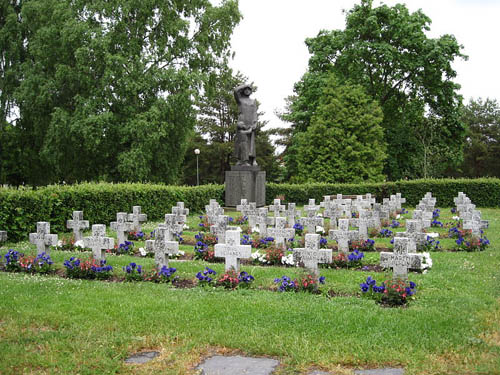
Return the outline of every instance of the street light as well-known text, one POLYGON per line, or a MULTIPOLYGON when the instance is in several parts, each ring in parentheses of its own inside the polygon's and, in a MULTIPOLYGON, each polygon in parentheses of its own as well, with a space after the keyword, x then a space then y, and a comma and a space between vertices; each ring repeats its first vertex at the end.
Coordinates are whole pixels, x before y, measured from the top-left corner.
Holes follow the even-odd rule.
POLYGON ((196 155, 196 164, 197 168, 196 166, 197 176, 197 186, 199 186, 199 170, 198 157, 200 153, 200 150, 199 149, 195 149, 194 152, 196 155))

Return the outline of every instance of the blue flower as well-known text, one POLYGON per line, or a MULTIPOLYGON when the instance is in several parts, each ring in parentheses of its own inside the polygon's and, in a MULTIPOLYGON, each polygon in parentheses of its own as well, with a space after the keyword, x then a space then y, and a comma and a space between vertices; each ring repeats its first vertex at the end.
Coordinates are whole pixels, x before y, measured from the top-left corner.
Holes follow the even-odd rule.
POLYGON ((324 284, 325 282, 325 276, 321 276, 319 279, 319 283, 324 284))

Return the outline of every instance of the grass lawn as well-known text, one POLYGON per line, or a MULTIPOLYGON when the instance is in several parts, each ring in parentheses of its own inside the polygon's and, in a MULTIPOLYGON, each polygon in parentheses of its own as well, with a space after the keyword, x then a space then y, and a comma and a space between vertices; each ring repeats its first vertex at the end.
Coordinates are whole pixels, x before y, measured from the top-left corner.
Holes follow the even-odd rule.
MULTIPOLYGON (((0 374, 151 374, 189 374, 205 356, 215 353, 237 353, 255 356, 271 356, 281 361, 277 374, 304 374, 314 368, 338 374, 352 374, 354 369, 403 366, 408 374, 500 374, 500 209, 482 209, 483 218, 491 222, 486 234, 492 243, 486 251, 473 253, 442 251, 432 252, 433 268, 427 274, 412 273, 409 278, 417 284, 417 298, 405 308, 383 308, 373 301, 360 296, 359 284, 370 275, 381 282, 391 274, 341 269, 322 269, 321 274, 326 277, 323 294, 281 293, 268 290, 275 278, 285 275, 300 276, 301 270, 294 268, 245 265, 241 268, 256 278, 254 288, 231 291, 198 287, 178 290, 169 284, 110 282, 67 279, 62 277, 0 272, 0 374), (158 350, 161 356, 145 365, 128 365, 123 362, 130 354, 145 350, 158 350), (329 298, 325 292, 331 289, 345 296, 329 298)), ((223 264, 170 260, 180 279, 195 279, 195 274, 208 266, 222 274, 223 264)), ((123 275, 122 266, 134 261, 148 268, 154 265, 153 259, 124 255, 107 257, 117 275, 123 275)), ((0 250, 2 257, 9 248, 35 255, 34 245, 24 242, 3 244, 0 250)), ((58 269, 65 260, 82 254, 52 250, 51 255, 58 269)), ((378 263, 379 253, 365 253, 367 263, 378 263)), ((442 209, 441 222, 451 221, 450 209, 442 209)), ((194 215, 189 217, 189 226, 195 228, 200 220, 194 215)), ((440 240, 445 249, 453 246, 454 239, 440 240)), ((147 223, 144 232, 154 230, 155 223, 147 223)), ((193 253, 193 246, 184 245, 180 249, 193 253)), ((377 244, 388 246, 389 239, 377 240, 377 244)), ((183 236, 191 239, 196 232, 186 232, 183 236)), ((437 229, 443 234, 448 229, 437 229)))

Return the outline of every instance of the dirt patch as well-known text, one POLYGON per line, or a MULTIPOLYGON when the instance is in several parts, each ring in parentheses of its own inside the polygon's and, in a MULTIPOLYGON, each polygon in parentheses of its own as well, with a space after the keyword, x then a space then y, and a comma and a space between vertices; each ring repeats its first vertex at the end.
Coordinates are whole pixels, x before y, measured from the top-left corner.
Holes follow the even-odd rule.
POLYGON ((175 288, 184 289, 189 288, 193 288, 197 285, 196 284, 193 280, 187 279, 177 279, 173 281, 172 284, 175 288))

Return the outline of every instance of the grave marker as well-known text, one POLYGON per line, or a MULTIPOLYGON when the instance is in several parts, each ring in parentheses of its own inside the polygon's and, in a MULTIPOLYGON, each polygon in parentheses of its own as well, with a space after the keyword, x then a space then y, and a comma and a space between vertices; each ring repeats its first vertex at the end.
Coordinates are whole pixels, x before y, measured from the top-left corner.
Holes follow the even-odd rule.
POLYGON ((30 243, 36 244, 37 248, 37 255, 44 253, 49 254, 50 246, 57 246, 58 238, 57 234, 50 234, 50 222, 37 222, 37 233, 29 233, 29 239, 30 243))
POLYGON ((7 241, 7 232, 5 231, 0 231, 0 243, 3 242, 7 241))
POLYGON ((160 227, 165 228, 166 228, 167 232, 166 237, 168 241, 172 241, 174 238, 175 234, 181 234, 183 229, 183 225, 178 223, 177 220, 176 216, 173 214, 165 214, 165 219, 164 224, 160 225, 160 227))
POLYGON ((275 220, 276 223, 274 228, 267 228, 267 235, 273 237, 275 241, 276 246, 280 246, 285 248, 285 241, 288 239, 294 238, 295 234, 295 229, 291 228, 286 228, 286 224, 287 222, 286 218, 282 217, 276 217, 275 220))
POLYGON ((310 216, 306 217, 302 217, 299 219, 299 223, 305 227, 309 233, 315 233, 316 231, 316 226, 323 226, 324 224, 324 219, 321 217, 316 216, 308 217, 310 216))
POLYGON ((75 242, 83 239, 82 231, 85 229, 89 228, 89 221, 85 220, 83 220, 83 211, 73 211, 72 220, 67 220, 67 228, 73 230, 73 235, 75 242))
POLYGON ((131 227, 133 231, 139 232, 142 230, 141 225, 142 222, 146 222, 147 218, 146 214, 141 213, 141 206, 133 206, 132 214, 128 214, 127 218, 130 223, 131 221, 131 227))
POLYGON ((268 217, 268 210, 266 207, 258 208, 257 224, 259 228, 260 237, 266 237, 267 235, 267 226, 270 225, 274 225, 274 218, 268 217))
POLYGON ((237 273, 239 273, 240 267, 240 259, 245 259, 251 257, 251 245, 240 245, 240 231, 236 230, 227 230, 226 233, 226 244, 216 244, 214 247, 216 257, 220 257, 225 258, 225 272, 229 271, 232 269, 237 273))
POLYGON ((209 224, 212 225, 215 223, 217 217, 224 214, 224 210, 215 199, 210 199, 209 203, 210 204, 205 206, 205 209, 209 224))
POLYGON ((285 211, 285 205, 281 205, 281 203, 280 199, 274 199, 273 203, 274 204, 269 206, 269 211, 274 212, 274 217, 282 216, 281 215, 281 213, 285 211))
POLYGON ((463 227, 463 229, 467 230, 471 230, 472 235, 480 237, 481 235, 481 230, 483 229, 487 229, 489 226, 489 222, 485 220, 464 220, 463 227))
POLYGON ((301 211, 296 209, 296 204, 294 203, 289 203, 288 206, 287 210, 285 210, 285 215, 287 219, 289 225, 292 229, 294 227, 296 222, 296 218, 300 216, 301 212, 299 212, 301 211))
POLYGON ((127 221, 128 217, 128 214, 124 212, 118 212, 116 218, 116 222, 111 222, 110 225, 111 229, 117 232, 117 235, 118 245, 126 243, 125 242, 126 238, 125 233, 129 232, 129 231, 133 230, 133 225, 132 223, 127 221))
POLYGON ((154 252, 156 267, 160 271, 164 266, 169 267, 168 258, 169 255, 174 255, 178 254, 179 250, 179 243, 175 241, 168 240, 169 232, 167 228, 161 225, 157 230, 155 240, 146 240, 146 250, 150 252, 154 252))
POLYGON ((187 216, 189 215, 189 209, 184 208, 184 202, 177 202, 176 206, 172 207, 172 213, 175 217, 175 219, 176 223, 182 225, 183 227, 187 220, 187 216))
POLYGON ((114 238, 106 237, 106 226, 102 224, 93 224, 92 227, 92 236, 83 238, 84 246, 92 249, 92 255, 94 259, 100 261, 105 259, 101 251, 107 249, 112 249, 114 246, 114 238))
POLYGON ((408 252, 409 238, 397 237, 394 240, 394 253, 384 252, 380 253, 380 266, 393 269, 393 279, 401 279, 406 280, 408 277, 408 269, 421 269, 421 258, 418 254, 410 253, 408 252))
POLYGON ((415 252, 417 251, 417 246, 425 242, 427 238, 427 234, 422 232, 422 222, 419 220, 406 220, 406 232, 396 232, 394 237, 401 237, 409 239, 408 244, 408 251, 415 252))
POLYGON ((305 235, 305 248, 293 248, 293 254, 295 263, 301 266, 306 268, 317 278, 319 275, 318 267, 318 263, 332 263, 332 249, 320 249, 320 235, 309 233, 305 235))
POLYGON ((338 247, 339 252, 348 253, 349 251, 349 241, 357 240, 359 239, 359 235, 358 231, 349 231, 349 219, 339 219, 338 230, 329 230, 329 239, 337 241, 338 247))

